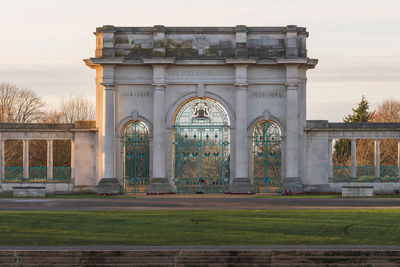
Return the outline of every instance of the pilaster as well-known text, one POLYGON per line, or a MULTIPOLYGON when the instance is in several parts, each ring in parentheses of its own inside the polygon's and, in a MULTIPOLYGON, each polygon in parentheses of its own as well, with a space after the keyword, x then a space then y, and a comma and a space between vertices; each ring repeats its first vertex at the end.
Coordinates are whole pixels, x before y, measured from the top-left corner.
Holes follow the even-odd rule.
POLYGON ((166 174, 166 147, 167 143, 165 139, 165 132, 166 128, 165 121, 165 91, 166 87, 165 78, 166 64, 153 64, 153 91, 154 95, 153 100, 153 141, 152 145, 153 153, 153 161, 152 165, 153 169, 153 176, 151 177, 148 189, 148 193, 153 193, 162 194, 171 192, 171 187, 166 174))
MULTIPOLYGON (((113 194, 121 192, 118 179, 116 178, 115 167, 115 105, 114 107, 115 99, 115 87, 114 83, 108 83, 104 82, 102 85, 104 89, 103 116, 103 130, 100 134, 102 141, 101 158, 102 163, 101 165, 102 167, 100 175, 101 179, 98 186, 98 193, 103 194, 113 194)), ((74 173, 74 167, 71 160, 71 180, 73 179, 74 173)), ((106 76, 106 72, 104 72, 105 77, 102 78, 105 80, 104 78, 111 80, 110 73, 106 76)), ((71 158, 74 152, 71 146, 71 158)), ((71 141, 71 145, 74 143, 71 141)))
POLYGON ((247 75, 247 68, 248 64, 235 64, 236 108, 235 142, 235 177, 231 186, 230 191, 232 193, 251 193, 254 191, 250 182, 248 170, 248 154, 247 131, 248 122, 247 107, 247 90, 248 86, 247 75))
POLYGON ((286 36, 287 40, 286 45, 286 57, 289 58, 295 58, 298 56, 297 39, 297 32, 298 30, 296 25, 288 25, 286 28, 286 36))
POLYGON ((236 43, 235 56, 239 58, 243 58, 247 57, 247 29, 246 25, 237 25, 235 29, 235 35, 236 43))

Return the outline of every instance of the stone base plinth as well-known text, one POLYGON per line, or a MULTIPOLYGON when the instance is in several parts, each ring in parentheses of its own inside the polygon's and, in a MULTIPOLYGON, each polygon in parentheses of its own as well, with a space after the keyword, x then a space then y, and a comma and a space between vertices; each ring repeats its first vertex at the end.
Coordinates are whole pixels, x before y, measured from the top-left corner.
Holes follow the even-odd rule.
POLYGON ((229 188, 229 192, 233 194, 250 194, 254 193, 254 189, 251 183, 249 178, 235 178, 233 182, 230 186, 229 188))
POLYGON ((19 186, 17 187, 13 187, 13 196, 16 197, 45 197, 46 187, 42 186, 19 186))
POLYGON ((117 178, 104 178, 102 179, 101 179, 97 187, 97 193, 100 194, 117 194, 121 192, 121 186, 117 178))
POLYGON ((300 178, 296 177, 287 177, 283 179, 282 184, 282 192, 283 194, 286 190, 290 190, 291 193, 302 193, 303 191, 303 186, 301 182, 300 178))
POLYGON ((165 194, 172 193, 171 186, 167 178, 156 178, 154 177, 150 179, 150 182, 147 191, 147 193, 152 194, 165 194))
POLYGON ((374 187, 372 186, 342 186, 342 197, 372 197, 374 194, 374 187))

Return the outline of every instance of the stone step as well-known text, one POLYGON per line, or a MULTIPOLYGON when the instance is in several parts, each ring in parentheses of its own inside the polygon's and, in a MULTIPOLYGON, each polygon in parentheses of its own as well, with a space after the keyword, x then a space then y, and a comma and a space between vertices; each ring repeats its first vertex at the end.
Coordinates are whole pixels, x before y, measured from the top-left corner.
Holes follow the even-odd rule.
POLYGON ((400 251, 372 251, 356 250, 346 251, 330 250, 332 251, 310 250, 298 250, 294 251, 280 250, 264 250, 242 251, 238 250, 224 251, 199 250, 195 251, 178 250, 164 251, 76 251, 28 251, 17 250, 13 251, 0 251, 0 266, 133 266, 131 265, 140 266, 266 266, 270 265, 277 266, 293 265, 312 266, 326 266, 331 265, 340 266, 349 265, 366 266, 370 265, 379 266, 400 266, 400 251))

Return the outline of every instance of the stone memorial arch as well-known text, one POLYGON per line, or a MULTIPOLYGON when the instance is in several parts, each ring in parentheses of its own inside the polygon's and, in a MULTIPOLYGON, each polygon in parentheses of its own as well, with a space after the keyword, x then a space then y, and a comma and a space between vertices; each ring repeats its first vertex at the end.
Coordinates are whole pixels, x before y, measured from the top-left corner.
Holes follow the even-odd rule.
POLYGON ((304 28, 290 25, 286 27, 248 27, 241 25, 234 27, 167 27, 157 25, 153 27, 124 27, 104 26, 96 29, 96 57, 85 60, 87 65, 96 70, 96 84, 98 143, 99 192, 118 192, 121 185, 124 191, 140 191, 150 193, 189 192, 216 192, 227 193, 278 192, 284 187, 299 192, 302 187, 301 178, 304 174, 305 133, 303 129, 306 125, 306 71, 316 66, 317 60, 307 58, 306 41, 308 34, 304 28))
POLYGON ((294 192, 341 192, 345 189, 381 193, 400 192, 400 123, 334 123, 306 120, 306 98, 307 70, 315 68, 318 60, 308 58, 306 44, 308 33, 305 28, 292 25, 284 27, 249 27, 242 25, 234 27, 166 27, 159 25, 152 27, 116 27, 107 25, 96 29, 96 48, 94 57, 83 61, 96 71, 96 121, 78 121, 73 124, 24 124, 0 123, 0 193, 27 195, 49 193, 92 192, 103 193, 141 193, 154 194, 177 193, 281 193, 287 190, 294 192), (339 161, 334 146, 338 141, 347 145, 346 159, 339 161), (368 146, 368 159, 359 151, 368 146), (33 157, 34 151, 40 151, 40 157, 33 157))

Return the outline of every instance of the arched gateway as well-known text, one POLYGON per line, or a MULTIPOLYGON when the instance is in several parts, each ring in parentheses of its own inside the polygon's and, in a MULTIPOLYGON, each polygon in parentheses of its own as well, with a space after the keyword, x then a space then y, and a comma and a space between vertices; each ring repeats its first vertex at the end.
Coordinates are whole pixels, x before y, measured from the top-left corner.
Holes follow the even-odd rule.
POLYGON ((175 185, 178 193, 217 192, 222 193, 228 191, 230 172, 229 168, 230 156, 230 148, 229 143, 230 139, 229 122, 228 114, 222 105, 216 101, 210 98, 195 98, 187 101, 179 108, 174 118, 173 133, 173 172, 175 185))
POLYGON ((254 127, 253 134, 253 183, 255 192, 260 193, 265 193, 280 192, 281 188, 281 131, 277 124, 271 121, 261 121, 254 127))
POLYGON ((140 121, 132 121, 127 124, 124 129, 122 135, 122 146, 121 151, 122 157, 122 184, 123 192, 132 192, 130 193, 146 192, 149 181, 149 131, 147 125, 140 121))

